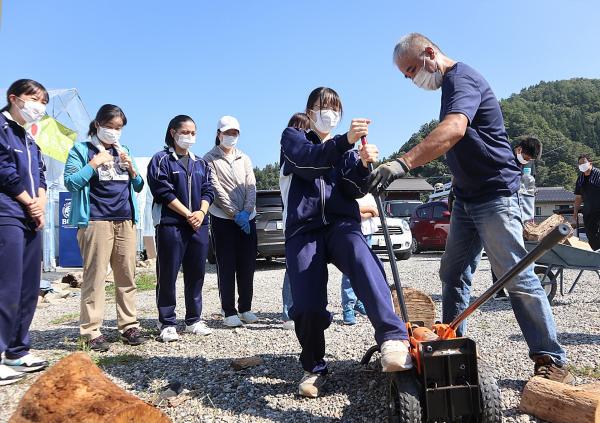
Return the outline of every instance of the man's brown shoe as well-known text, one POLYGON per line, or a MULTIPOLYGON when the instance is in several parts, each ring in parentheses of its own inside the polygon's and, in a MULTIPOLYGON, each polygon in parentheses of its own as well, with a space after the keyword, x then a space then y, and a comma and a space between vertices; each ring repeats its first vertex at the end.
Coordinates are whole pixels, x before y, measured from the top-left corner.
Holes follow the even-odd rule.
POLYGON ((558 365, 551 356, 547 355, 534 356, 535 367, 534 368, 534 375, 555 381, 567 384, 571 384, 574 382, 574 378, 565 365, 558 365))

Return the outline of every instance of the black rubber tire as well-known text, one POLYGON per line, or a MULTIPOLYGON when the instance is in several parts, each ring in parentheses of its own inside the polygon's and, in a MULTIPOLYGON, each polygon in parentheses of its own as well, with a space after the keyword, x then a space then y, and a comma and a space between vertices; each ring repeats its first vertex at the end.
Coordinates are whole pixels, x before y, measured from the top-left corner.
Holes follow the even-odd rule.
POLYGON ((411 253, 413 254, 417 254, 421 252, 421 250, 417 241, 413 236, 411 246, 411 253))
POLYGON ((423 412, 420 401, 420 390, 414 370, 390 373, 389 378, 388 401, 388 421, 391 423, 419 423, 423 422, 423 412))
POLYGON ((496 380, 492 375, 489 369, 479 363, 479 367, 478 371, 479 377, 479 383, 483 409, 481 415, 475 420, 480 423, 501 423, 503 419, 502 409, 501 392, 496 380))
POLYGON ((409 251, 398 253, 395 254, 397 259, 400 260, 408 260, 412 255, 412 253, 409 249, 409 251))
MULTIPOLYGON (((544 289, 550 305, 552 305, 555 296, 557 291, 557 287, 558 283, 556 274, 549 272, 548 277, 549 281, 545 281, 542 286, 544 289)), ((541 282, 547 269, 547 266, 539 265, 534 266, 534 272, 541 282)))

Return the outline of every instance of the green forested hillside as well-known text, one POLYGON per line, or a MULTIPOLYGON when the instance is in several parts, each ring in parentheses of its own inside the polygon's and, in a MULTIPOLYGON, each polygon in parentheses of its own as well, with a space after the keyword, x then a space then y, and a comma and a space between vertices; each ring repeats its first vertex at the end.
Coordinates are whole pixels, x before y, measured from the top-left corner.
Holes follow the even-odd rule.
MULTIPOLYGON (((578 79, 549 82, 542 82, 534 86, 526 88, 500 102, 504 115, 506 128, 511 141, 525 135, 537 136, 542 142, 544 147, 542 157, 537 163, 537 186, 563 186, 570 190, 573 186, 577 175, 576 161, 579 154, 588 153, 595 157, 600 157, 600 79, 578 79)), ((414 176, 423 176, 429 178, 430 183, 449 181, 449 172, 443 157, 411 172, 414 176)), ((279 165, 275 163, 262 169, 255 168, 258 189, 269 189, 278 188, 279 165)), ((421 126, 399 151, 386 159, 394 158, 407 151, 423 139, 438 124, 435 120, 421 126)))
MULTIPOLYGON (((512 142, 525 134, 538 137, 543 143, 543 156, 537 163, 537 186, 563 186, 569 189, 573 187, 577 174, 576 162, 578 154, 587 153, 600 157, 600 79, 573 79, 564 81, 544 82, 525 89, 500 102, 504 116, 506 128, 512 142)), ((431 178, 430 182, 446 181, 448 172, 444 159, 442 158, 413 171, 414 174, 431 178)), ((397 153, 393 154, 390 158, 396 157, 411 148, 423 139, 436 125, 438 121, 432 121, 422 126, 397 153)))

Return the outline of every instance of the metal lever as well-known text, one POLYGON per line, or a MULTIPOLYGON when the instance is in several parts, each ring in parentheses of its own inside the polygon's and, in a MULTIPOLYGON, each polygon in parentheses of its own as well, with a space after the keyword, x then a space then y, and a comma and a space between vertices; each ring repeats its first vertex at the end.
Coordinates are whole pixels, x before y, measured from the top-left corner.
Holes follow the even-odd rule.
MULTIPOLYGON (((394 254, 392 241, 389 232, 382 202, 380 195, 374 195, 375 200, 377 207, 384 236, 387 251, 390 262, 394 284, 397 295, 402 317, 405 322, 409 322, 409 318, 406 306, 401 283, 398 272, 396 258, 394 254)), ((364 135, 361 139, 361 143, 363 147, 367 144, 367 140, 364 135)), ((369 172, 373 170, 373 163, 368 163, 369 172)))
POLYGON ((569 225, 562 223, 556 227, 542 239, 536 247, 532 250, 520 261, 472 303, 448 325, 454 330, 470 315, 477 309, 486 302, 501 289, 512 279, 520 273, 527 267, 543 256, 546 252, 565 239, 570 235, 571 229, 569 225))

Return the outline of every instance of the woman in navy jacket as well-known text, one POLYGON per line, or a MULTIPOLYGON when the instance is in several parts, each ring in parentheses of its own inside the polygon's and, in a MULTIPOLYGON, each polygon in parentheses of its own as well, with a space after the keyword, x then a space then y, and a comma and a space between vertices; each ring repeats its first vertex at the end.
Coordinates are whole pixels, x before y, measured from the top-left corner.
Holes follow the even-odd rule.
POLYGON ((332 316, 327 310, 327 264, 332 263, 350 278, 353 289, 364 304, 368 316, 375 330, 375 338, 381 350, 383 371, 401 371, 412 367, 407 345, 406 325, 395 315, 382 264, 369 247, 361 231, 361 222, 358 204, 354 199, 363 197, 367 192, 369 180, 368 163, 377 160, 377 148, 370 144, 353 151, 354 144, 368 134, 369 119, 353 119, 349 131, 345 134, 332 137, 331 132, 337 125, 342 113, 342 105, 338 94, 330 88, 321 87, 312 91, 307 101, 306 112, 311 121, 309 132, 294 128, 285 129, 281 138, 280 185, 284 208, 284 226, 286 241, 286 263, 292 291, 293 305, 289 313, 295 324, 295 331, 302 348, 300 360, 305 372, 299 386, 299 395, 317 398, 327 372, 324 331, 331 324, 332 316))
POLYGON ((202 291, 209 240, 207 211, 214 198, 212 186, 210 169, 203 159, 194 155, 190 150, 196 139, 196 125, 190 116, 178 115, 169 122, 165 138, 166 148, 154 155, 148 166, 147 178, 149 186, 154 197, 153 218, 156 229, 157 261, 157 302, 159 317, 158 326, 161 331, 161 339, 165 342, 178 340, 175 309, 176 303, 176 294, 175 287, 179 269, 183 265, 186 314, 185 318, 186 332, 202 335, 208 335, 212 332, 201 319, 202 305, 202 291))
POLYGON ((7 92, 7 105, 0 112, 0 324, 0 355, 4 353, 0 370, 0 385, 7 385, 18 381, 28 372, 40 370, 47 366, 47 361, 30 353, 29 329, 36 308, 40 284, 42 249, 42 240, 40 231, 44 225, 44 213, 46 198, 45 168, 40 150, 30 133, 31 129, 44 114, 49 97, 45 88, 37 82, 29 79, 22 79, 12 83, 7 92))

